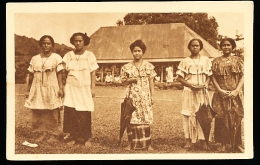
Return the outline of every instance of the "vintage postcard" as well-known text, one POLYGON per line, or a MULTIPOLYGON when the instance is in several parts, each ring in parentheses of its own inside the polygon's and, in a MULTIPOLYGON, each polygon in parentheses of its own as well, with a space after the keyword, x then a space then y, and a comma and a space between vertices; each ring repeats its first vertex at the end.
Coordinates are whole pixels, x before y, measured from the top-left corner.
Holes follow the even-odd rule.
POLYGON ((125 160, 148 159, 250 159, 254 158, 253 133, 253 15, 254 1, 192 2, 107 2, 63 3, 6 3, 6 35, 7 107, 6 160, 125 160))

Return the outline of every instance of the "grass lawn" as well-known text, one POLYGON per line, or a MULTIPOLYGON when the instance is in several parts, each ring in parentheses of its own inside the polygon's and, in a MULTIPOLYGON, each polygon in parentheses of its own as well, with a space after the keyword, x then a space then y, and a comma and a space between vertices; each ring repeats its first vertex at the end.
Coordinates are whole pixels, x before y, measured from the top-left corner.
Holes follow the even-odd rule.
POLYGON ((49 144, 46 142, 39 143, 37 148, 32 148, 21 145, 26 140, 30 142, 38 135, 36 133, 32 133, 29 128, 30 118, 30 110, 23 107, 25 99, 23 94, 25 91, 25 85, 21 84, 16 84, 15 108, 15 153, 18 154, 109 154, 150 153, 206 153, 204 152, 216 153, 217 144, 212 144, 212 150, 210 151, 199 150, 193 151, 194 150, 188 151, 183 148, 184 142, 184 135, 182 127, 182 115, 180 114, 181 106, 181 98, 182 90, 162 90, 156 89, 154 98, 155 102, 153 106, 154 117, 154 121, 151 127, 152 143, 155 151, 126 151, 123 149, 127 143, 127 137, 125 132, 120 148, 117 145, 119 136, 120 112, 120 104, 123 100, 125 92, 125 87, 114 87, 96 86, 96 97, 94 98, 95 110, 92 114, 92 131, 93 135, 91 148, 86 148, 82 145, 77 144, 71 147, 61 141, 54 144, 49 144))

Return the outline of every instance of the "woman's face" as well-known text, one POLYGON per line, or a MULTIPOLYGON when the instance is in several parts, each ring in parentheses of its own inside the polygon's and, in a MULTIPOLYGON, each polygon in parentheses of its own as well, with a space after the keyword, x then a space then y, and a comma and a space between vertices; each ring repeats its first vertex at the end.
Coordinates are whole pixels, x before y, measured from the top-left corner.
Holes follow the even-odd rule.
POLYGON ((194 42, 193 40, 189 48, 189 49, 191 52, 191 53, 195 55, 199 53, 200 51, 200 46, 199 42, 195 40, 194 42))
POLYGON ((143 55, 143 52, 141 48, 136 46, 135 46, 132 52, 134 59, 137 60, 141 59, 143 55))
POLYGON ((232 50, 232 46, 230 42, 228 41, 224 41, 221 47, 221 48, 223 52, 223 54, 231 54, 232 50))
POLYGON ((42 43, 41 47, 44 52, 48 52, 51 51, 53 45, 52 44, 51 40, 50 39, 46 37, 46 39, 45 37, 42 43))
POLYGON ((78 35, 79 36, 75 36, 74 39, 74 45, 76 49, 77 50, 81 50, 84 46, 84 42, 83 37, 78 35))

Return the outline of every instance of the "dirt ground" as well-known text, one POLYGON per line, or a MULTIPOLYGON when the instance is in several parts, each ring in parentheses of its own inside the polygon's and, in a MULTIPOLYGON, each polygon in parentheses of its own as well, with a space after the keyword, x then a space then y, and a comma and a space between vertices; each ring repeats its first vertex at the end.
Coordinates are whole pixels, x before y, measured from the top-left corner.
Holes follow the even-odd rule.
MULTIPOLYGON (((46 142, 41 142, 38 147, 34 148, 27 147, 22 145, 25 140, 31 142, 39 134, 30 132, 30 110, 23 106, 25 101, 24 94, 26 87, 22 84, 17 84, 15 89, 16 93, 15 100, 15 153, 18 154, 91 154, 114 154, 118 153, 122 154, 135 153, 135 154, 142 153, 218 153, 217 148, 219 144, 211 143, 211 150, 207 151, 201 149, 191 150, 187 150, 183 148, 184 144, 184 135, 182 127, 182 115, 180 114, 181 106, 181 100, 182 90, 162 90, 156 89, 154 98, 155 102, 153 106, 154 117, 154 121, 151 127, 152 144, 154 148, 154 151, 126 151, 123 149, 127 144, 127 137, 125 132, 123 139, 122 144, 119 148, 117 144, 119 136, 120 112, 120 104, 123 100, 125 92, 125 88, 121 86, 119 87, 114 87, 96 86, 96 97, 94 98, 95 110, 92 114, 92 131, 93 135, 91 148, 86 149, 83 145, 77 144, 71 147, 64 143, 61 140, 54 144, 49 144, 46 142)), ((63 112, 61 111, 61 117, 63 112)))

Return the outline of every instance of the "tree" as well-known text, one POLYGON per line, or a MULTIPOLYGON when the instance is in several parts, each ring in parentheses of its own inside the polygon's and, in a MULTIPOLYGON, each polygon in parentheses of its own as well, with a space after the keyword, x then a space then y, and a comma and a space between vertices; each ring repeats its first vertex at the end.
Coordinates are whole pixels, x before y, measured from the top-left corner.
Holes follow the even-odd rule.
POLYGON ((118 27, 119 26, 122 26, 123 25, 123 21, 119 19, 116 23, 118 27))
MULTIPOLYGON (((243 60, 244 58, 244 54, 243 56, 244 52, 244 48, 243 43, 241 46, 241 41, 239 40, 244 40, 243 34, 238 34, 238 32, 236 32, 235 37, 229 37, 233 39, 234 39, 236 43, 236 47, 232 52, 233 54, 242 58, 243 60), (240 47, 238 44, 240 41, 240 47)), ((227 36, 219 35, 218 36, 218 41, 217 41, 219 46, 219 50, 221 50, 220 45, 221 40, 225 38, 227 38, 227 36)))
POLYGON ((218 48, 217 40, 218 34, 217 27, 218 29, 218 23, 217 23, 215 18, 213 17, 209 17, 207 13, 128 13, 124 18, 125 25, 137 25, 154 24, 175 23, 184 23, 203 38, 209 42, 210 44, 216 48, 218 48))

